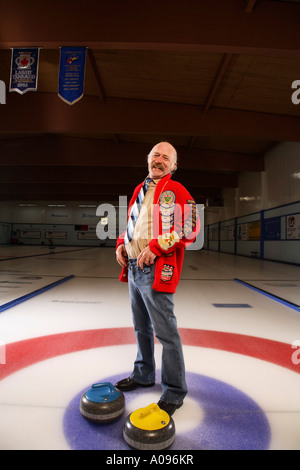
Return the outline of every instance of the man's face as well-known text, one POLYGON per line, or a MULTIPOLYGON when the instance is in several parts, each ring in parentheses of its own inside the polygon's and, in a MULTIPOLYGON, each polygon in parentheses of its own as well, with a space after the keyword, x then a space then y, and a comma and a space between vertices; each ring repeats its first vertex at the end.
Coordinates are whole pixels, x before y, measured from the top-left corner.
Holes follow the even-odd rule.
POLYGON ((175 150, 170 144, 166 143, 160 143, 153 148, 150 153, 148 159, 148 166, 149 174, 150 178, 155 179, 161 179, 175 169, 176 165, 175 160, 175 150))

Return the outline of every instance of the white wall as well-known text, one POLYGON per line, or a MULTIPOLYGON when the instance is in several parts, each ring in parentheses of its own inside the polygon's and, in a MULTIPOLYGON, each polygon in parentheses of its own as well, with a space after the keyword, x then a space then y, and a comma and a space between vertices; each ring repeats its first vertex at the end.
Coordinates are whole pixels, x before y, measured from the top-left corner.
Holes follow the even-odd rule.
POLYGON ((65 224, 84 224, 86 225, 95 224, 99 221, 99 217, 96 217, 96 213, 97 203, 94 203, 95 207, 79 207, 80 203, 67 201, 69 202, 61 203, 66 207, 51 207, 49 202, 39 201, 33 202, 31 207, 29 206, 20 206, 21 201, 16 202, 12 201, 1 201, 0 206, 0 221, 12 223, 26 223, 65 224))
POLYGON ((21 244, 37 244, 48 243, 49 234, 51 231, 54 243, 62 245, 89 245, 98 246, 99 244, 107 246, 114 246, 119 227, 118 208, 115 211, 113 203, 111 206, 113 210, 108 218, 109 221, 107 226, 101 226, 102 230, 100 238, 96 232, 97 226, 105 215, 105 211, 108 204, 101 206, 100 214, 96 216, 97 208, 101 205, 97 202, 93 203, 83 203, 72 201, 63 202, 58 206, 46 201, 38 201, 30 203, 23 203, 20 201, 0 201, 0 244, 6 244, 10 242, 12 236, 6 237, 7 225, 21 244))
POLYGON ((300 143, 287 142, 280 144, 270 151, 265 156, 265 172, 244 172, 239 175, 238 188, 234 189, 230 188, 223 190, 223 194, 224 206, 220 208, 207 208, 205 212, 205 225, 209 225, 221 221, 228 220, 234 217, 238 217, 246 215, 290 203, 300 201, 300 143))
POLYGON ((300 265, 300 143, 291 143, 287 142, 279 145, 265 155, 265 171, 259 173, 249 172, 240 173, 238 186, 235 190, 227 189, 223 191, 224 208, 207 208, 205 215, 205 248, 211 250, 237 254, 247 256, 256 256, 266 259, 292 263, 300 265), (234 225, 236 229, 236 240, 232 237, 234 225), (239 233, 240 229, 244 233, 239 233))
POLYGON ((270 208, 300 200, 300 143, 292 143, 288 142, 279 145, 271 151, 265 156, 265 165, 267 184, 267 208, 270 208))

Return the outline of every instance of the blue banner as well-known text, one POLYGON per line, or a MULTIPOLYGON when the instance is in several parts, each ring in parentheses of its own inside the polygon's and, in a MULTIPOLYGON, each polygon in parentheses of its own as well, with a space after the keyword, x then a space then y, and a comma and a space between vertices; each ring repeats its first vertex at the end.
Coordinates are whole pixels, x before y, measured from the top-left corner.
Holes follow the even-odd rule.
POLYGON ((84 93, 85 64, 87 47, 61 47, 60 52, 59 81, 58 95, 62 100, 71 105, 75 103, 81 99, 84 93))
POLYGON ((28 91, 37 91, 39 56, 40 48, 30 48, 12 48, 11 69, 10 84, 9 91, 15 91, 21 94, 23 94, 28 91))
POLYGON ((280 240, 281 236, 281 218, 279 217, 272 217, 274 218, 266 219, 264 221, 264 226, 265 240, 280 240))

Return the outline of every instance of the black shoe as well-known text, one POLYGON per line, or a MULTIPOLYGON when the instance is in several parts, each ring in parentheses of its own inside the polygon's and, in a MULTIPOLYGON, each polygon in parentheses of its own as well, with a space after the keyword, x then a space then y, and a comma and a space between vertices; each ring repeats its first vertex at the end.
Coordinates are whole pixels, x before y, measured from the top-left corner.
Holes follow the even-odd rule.
POLYGON ((155 385, 155 382, 147 384, 142 384, 138 383, 129 377, 127 378, 122 380, 116 383, 115 386, 118 390, 126 392, 129 391, 131 391, 139 387, 151 387, 155 385))
POLYGON ((176 404, 168 403, 162 400, 161 400, 157 403, 159 407, 159 408, 165 411, 170 415, 168 416, 172 416, 176 410, 180 408, 183 404, 184 403, 178 404, 176 404))

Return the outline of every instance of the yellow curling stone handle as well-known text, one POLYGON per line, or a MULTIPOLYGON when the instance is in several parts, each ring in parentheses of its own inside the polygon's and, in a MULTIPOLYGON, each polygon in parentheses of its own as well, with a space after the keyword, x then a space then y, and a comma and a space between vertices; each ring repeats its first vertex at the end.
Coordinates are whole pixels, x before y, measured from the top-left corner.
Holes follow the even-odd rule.
POLYGON ((160 409, 156 403, 154 403, 144 408, 139 409, 133 412, 130 416, 130 420, 132 424, 136 427, 140 429, 146 430, 148 431, 161 429, 168 425, 170 421, 170 416, 165 411, 160 409))

